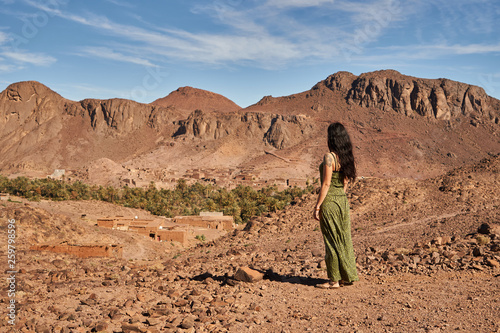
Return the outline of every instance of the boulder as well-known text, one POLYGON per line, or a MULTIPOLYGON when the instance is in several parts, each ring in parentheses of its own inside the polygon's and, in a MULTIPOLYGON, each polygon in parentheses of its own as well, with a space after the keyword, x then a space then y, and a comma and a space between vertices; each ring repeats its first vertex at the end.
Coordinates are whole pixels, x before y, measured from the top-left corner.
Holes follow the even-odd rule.
POLYGON ((234 276, 234 279, 238 281, 254 283, 255 282, 262 280, 264 276, 264 274, 258 271, 252 269, 248 267, 240 267, 234 276))

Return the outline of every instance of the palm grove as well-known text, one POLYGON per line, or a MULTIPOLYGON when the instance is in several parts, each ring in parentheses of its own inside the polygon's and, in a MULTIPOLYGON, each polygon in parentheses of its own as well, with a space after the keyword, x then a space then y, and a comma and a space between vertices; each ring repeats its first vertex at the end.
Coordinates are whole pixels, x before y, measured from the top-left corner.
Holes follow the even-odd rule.
POLYGON ((202 211, 221 211, 226 215, 230 215, 234 217, 236 223, 246 223, 253 216, 259 216, 265 213, 281 210, 298 198, 311 191, 314 186, 310 185, 305 189, 294 187, 279 191, 275 185, 256 190, 248 186, 239 185, 231 190, 197 182, 190 185, 183 179, 179 179, 174 189, 157 189, 152 182, 147 188, 135 188, 127 187, 117 188, 109 186, 89 185, 79 181, 67 182, 63 180, 48 179, 29 179, 25 177, 10 179, 4 176, 0 176, 0 192, 22 197, 35 201, 44 199, 60 201, 65 200, 97 200, 109 202, 127 207, 144 209, 158 216, 172 217, 180 215, 197 215, 202 211))

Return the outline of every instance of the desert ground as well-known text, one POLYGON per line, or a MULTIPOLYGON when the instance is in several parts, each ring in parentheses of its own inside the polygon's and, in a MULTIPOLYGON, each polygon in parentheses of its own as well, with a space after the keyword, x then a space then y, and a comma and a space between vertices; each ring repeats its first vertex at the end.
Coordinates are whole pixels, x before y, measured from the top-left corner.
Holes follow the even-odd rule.
MULTIPOLYGON (((500 180, 500 155, 490 155, 476 162, 454 169, 439 176, 422 180, 403 178, 361 178, 347 190, 351 206, 352 233, 360 280, 349 286, 326 290, 314 287, 326 280, 323 242, 318 223, 311 217, 317 194, 312 193, 295 200, 285 210, 255 218, 233 231, 205 241, 193 240, 189 246, 156 242, 139 235, 96 227, 94 218, 101 214, 116 215, 125 214, 150 216, 145 212, 98 202, 29 202, 18 197, 0 203, 1 234, 2 244, 7 244, 9 220, 16 219, 15 323, 8 323, 10 298, 5 283, 1 296, 1 332, 453 332, 500 332, 500 199, 498 195, 500 180), (124 245, 122 258, 78 258, 70 255, 30 250, 30 244, 57 241, 77 243, 112 243, 124 245)), ((6 268, 7 247, 2 245, 1 253, 6 268)), ((9 275, 7 267, 4 271, 4 282, 9 275)))

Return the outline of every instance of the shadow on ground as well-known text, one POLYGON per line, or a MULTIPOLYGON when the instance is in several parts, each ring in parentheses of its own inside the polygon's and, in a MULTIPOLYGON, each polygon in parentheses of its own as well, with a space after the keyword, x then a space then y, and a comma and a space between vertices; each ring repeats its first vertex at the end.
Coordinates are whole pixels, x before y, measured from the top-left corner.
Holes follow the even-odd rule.
MULTIPOLYGON (((259 271, 264 274, 264 279, 267 280, 286 283, 295 284, 299 284, 307 286, 314 286, 330 281, 325 279, 291 275, 282 275, 272 271, 270 268, 268 271, 259 271)), ((226 273, 225 275, 221 276, 214 275, 207 272, 202 274, 195 276, 189 279, 196 281, 204 281, 208 279, 211 279, 220 283, 221 283, 221 286, 228 285, 234 286, 241 282, 234 279, 226 273)))

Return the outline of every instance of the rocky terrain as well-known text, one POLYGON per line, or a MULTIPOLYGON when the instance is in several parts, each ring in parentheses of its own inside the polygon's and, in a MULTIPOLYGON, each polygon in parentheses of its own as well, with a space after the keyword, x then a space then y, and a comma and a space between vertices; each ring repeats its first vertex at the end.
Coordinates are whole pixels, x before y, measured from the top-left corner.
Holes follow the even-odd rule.
POLYGON ((250 174, 249 178, 265 181, 279 178, 312 180, 317 174, 317 166, 326 148, 325 129, 331 121, 341 121, 347 126, 355 143, 357 159, 363 176, 406 177, 417 179, 434 176, 499 151, 499 119, 500 101, 486 95, 482 88, 446 79, 425 79, 406 76, 391 70, 354 75, 346 72, 338 72, 319 82, 308 91, 282 97, 266 96, 255 104, 243 109, 221 95, 189 87, 183 87, 147 105, 121 99, 69 101, 39 82, 21 82, 12 84, 0 94, 0 174, 16 176, 44 177, 59 169, 67 170, 67 177, 97 184, 118 186, 128 179, 140 184, 154 183, 167 187, 193 170, 199 169, 212 175, 223 169, 231 169, 226 179, 233 180, 239 175, 250 174))
MULTIPOLYGON (((15 219, 17 224, 17 320, 14 328, 7 323, 6 306, 10 302, 5 291, 1 296, 2 331, 37 332, 377 332, 500 332, 499 312, 500 308, 500 200, 497 193, 500 182, 500 155, 492 155, 479 161, 424 180, 369 178, 360 179, 347 190, 351 208, 353 238, 360 281, 334 290, 319 289, 314 286, 325 281, 324 247, 318 224, 311 216, 317 194, 298 198, 283 211, 259 217, 219 239, 195 244, 186 248, 155 242, 123 232, 98 228, 90 216, 84 219, 76 215, 80 204, 81 212, 105 210, 112 214, 131 213, 128 209, 107 204, 87 202, 54 203, 4 202, 0 205, 2 239, 5 245, 7 236, 7 219, 15 219), (57 239, 74 242, 112 242, 131 246, 121 258, 78 258, 67 255, 28 250, 29 244, 57 239)), ((4 246, 1 254, 5 259, 7 254, 4 246)))

